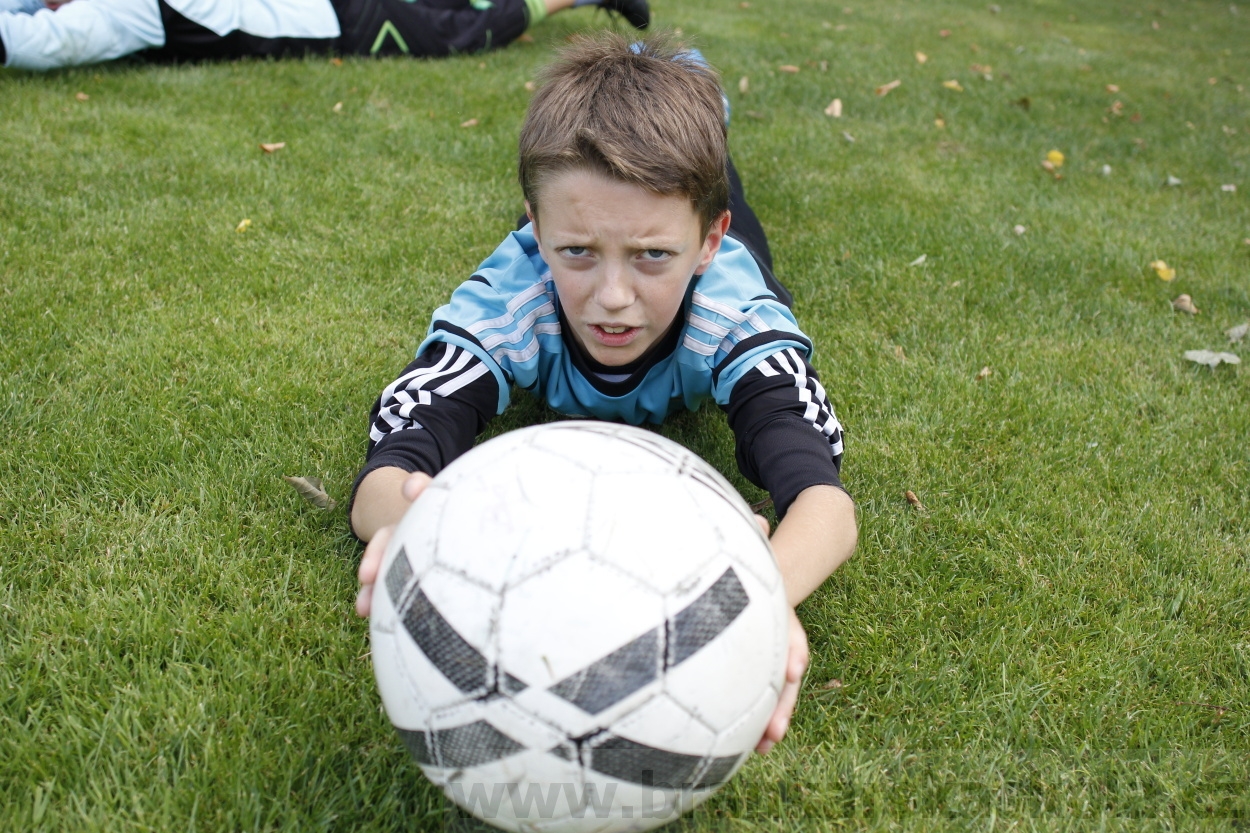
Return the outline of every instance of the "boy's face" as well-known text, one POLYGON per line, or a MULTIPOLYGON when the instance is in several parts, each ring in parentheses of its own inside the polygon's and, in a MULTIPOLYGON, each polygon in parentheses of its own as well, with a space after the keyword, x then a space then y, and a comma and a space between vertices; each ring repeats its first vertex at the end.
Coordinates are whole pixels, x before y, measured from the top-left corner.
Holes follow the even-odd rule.
POLYGON ((730 221, 726 211, 705 235, 702 220, 685 197, 657 195, 637 186, 613 180, 595 172, 575 169, 556 175, 541 187, 541 219, 527 206, 541 253, 551 272, 569 328, 590 356, 601 364, 620 367, 640 357, 666 333, 679 314, 691 277, 704 271, 717 252, 730 221))

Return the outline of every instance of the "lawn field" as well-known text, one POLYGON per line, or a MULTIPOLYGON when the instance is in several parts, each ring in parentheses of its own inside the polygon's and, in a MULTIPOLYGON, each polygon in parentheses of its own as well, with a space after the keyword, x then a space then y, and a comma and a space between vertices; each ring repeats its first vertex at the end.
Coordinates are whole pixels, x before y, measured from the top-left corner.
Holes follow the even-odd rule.
MULTIPOLYGON (((671 831, 834 830, 1250 830, 1250 337, 1235 343, 1225 332, 1250 320, 1250 5, 1222 2, 876 2, 654 0, 655 23, 693 41, 722 73, 732 108, 731 147, 848 438, 843 476, 859 507, 859 552, 800 608, 813 658, 789 737, 671 831), (1185 359, 1187 350, 1229 351, 1244 361, 1212 368, 1185 359), (1173 309, 1183 293, 1199 312, 1173 309)), ((381 712, 368 657, 368 625, 351 613, 361 547, 348 530, 345 505, 364 454, 370 404, 415 351, 433 310, 513 226, 521 209, 514 142, 536 72, 570 33, 609 26, 606 16, 580 9, 535 25, 530 43, 442 61, 315 59, 164 67, 130 62, 37 75, 0 69, 0 825, 0 831, 434 831, 471 829, 421 776, 381 712), (282 475, 320 476, 339 506, 324 512, 299 499, 282 475)), ((661 428, 711 461, 754 502, 765 496, 738 474, 725 417, 710 407, 661 428)), ((555 416, 524 397, 489 429, 492 434, 555 416)))

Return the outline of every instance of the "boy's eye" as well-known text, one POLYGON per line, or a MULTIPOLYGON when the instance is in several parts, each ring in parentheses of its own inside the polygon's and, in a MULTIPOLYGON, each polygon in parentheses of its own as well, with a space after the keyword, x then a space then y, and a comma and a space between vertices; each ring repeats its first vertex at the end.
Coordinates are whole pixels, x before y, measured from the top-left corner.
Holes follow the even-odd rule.
POLYGON ((656 249, 649 249, 644 251, 643 255, 646 260, 660 260, 665 258, 669 255, 668 251, 656 249))
POLYGON ((564 252, 570 256, 579 257, 586 253, 586 248, 579 246, 570 246, 564 248, 564 252))

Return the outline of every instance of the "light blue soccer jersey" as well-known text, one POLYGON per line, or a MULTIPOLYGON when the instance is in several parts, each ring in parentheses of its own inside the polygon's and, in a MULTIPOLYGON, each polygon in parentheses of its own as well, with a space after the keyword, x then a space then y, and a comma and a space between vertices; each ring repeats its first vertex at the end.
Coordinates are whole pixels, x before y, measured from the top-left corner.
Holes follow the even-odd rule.
POLYGON ((751 253, 739 242, 728 236, 706 272, 695 279, 682 310, 684 317, 676 347, 648 369, 642 380, 617 396, 605 392, 602 380, 590 380, 577 366, 562 333, 557 296, 549 268, 542 259, 530 224, 509 236, 453 294, 449 303, 437 309, 418 356, 439 341, 455 345, 478 357, 498 381, 498 413, 507 408, 513 383, 540 396, 558 413, 634 423, 659 423, 677 408, 697 409, 707 398, 725 406, 737 381, 766 356, 791 347, 808 359, 812 342, 803 334, 790 310, 772 295, 751 253))

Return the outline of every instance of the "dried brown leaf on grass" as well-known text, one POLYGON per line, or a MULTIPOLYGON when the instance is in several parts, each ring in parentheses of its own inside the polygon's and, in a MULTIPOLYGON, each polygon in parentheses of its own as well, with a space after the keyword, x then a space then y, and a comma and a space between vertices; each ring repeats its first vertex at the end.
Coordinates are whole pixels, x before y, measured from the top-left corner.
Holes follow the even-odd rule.
POLYGON ((979 382, 984 380, 992 374, 992 369, 988 366, 984 366, 975 376, 975 381, 979 382))
POLYGON ((842 101, 838 98, 834 98, 830 104, 824 110, 825 114, 834 118, 840 118, 842 115, 842 101))
POLYGON ((916 510, 920 512, 925 512, 926 509, 916 494, 911 490, 905 490, 905 498, 910 505, 916 510))
POLYGON ((251 227, 252 221, 248 218, 243 218, 238 224, 235 229, 237 233, 244 233, 251 227))
POLYGON ((1197 314, 1199 310, 1194 304, 1190 295, 1186 294, 1181 294, 1171 302, 1173 310, 1179 312, 1184 312, 1193 315, 1197 314))
POLYGON ((259 147, 266 153, 271 154, 286 147, 286 142, 278 142, 276 143, 260 143, 259 147))
POLYGON ((879 86, 874 89, 877 96, 884 96, 900 86, 902 82, 898 78, 885 84, 879 86))
POLYGON ((1225 335, 1229 338, 1230 343, 1236 343, 1243 339, 1250 331, 1250 321, 1233 327, 1225 331, 1225 335))
POLYGON ((477 126, 479 124, 479 120, 476 118, 471 118, 459 124, 460 128, 469 128, 477 126))
POLYGON ((1184 358, 1193 362, 1206 365, 1214 369, 1221 363, 1234 364, 1240 364, 1240 358, 1235 354, 1224 352, 1218 352, 1206 350, 1191 350, 1184 353, 1184 358))
POLYGON ((795 74, 801 71, 799 67, 795 65, 780 65, 778 68, 779 71, 790 74, 795 74))
POLYGON ((77 92, 75 97, 78 101, 83 102, 89 100, 90 96, 84 92, 77 92))
POLYGON ((321 479, 314 477, 288 476, 284 475, 283 479, 287 482, 305 499, 318 508, 325 510, 331 510, 336 506, 336 502, 329 496, 323 488, 321 479))

